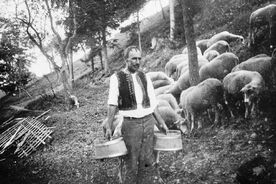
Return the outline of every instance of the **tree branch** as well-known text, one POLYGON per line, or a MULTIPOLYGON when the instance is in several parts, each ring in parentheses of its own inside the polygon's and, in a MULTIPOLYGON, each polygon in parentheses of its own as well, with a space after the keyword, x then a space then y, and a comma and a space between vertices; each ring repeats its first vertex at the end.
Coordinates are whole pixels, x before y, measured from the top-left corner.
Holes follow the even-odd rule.
POLYGON ((69 50, 72 44, 73 39, 76 37, 77 33, 77 22, 75 14, 76 14, 75 9, 71 7, 69 7, 73 9, 72 13, 73 11, 73 22, 74 26, 73 35, 70 37, 69 38, 67 43, 66 46, 65 52, 68 53, 69 53, 69 50))
POLYGON ((35 40, 35 44, 40 46, 41 48, 42 46, 42 40, 38 32, 33 26, 31 20, 31 14, 29 6, 27 2, 27 0, 24 1, 27 9, 28 15, 28 21, 26 21, 22 19, 20 19, 23 23, 27 25, 27 32, 29 36, 32 41, 34 41, 35 40), (38 41, 30 34, 29 29, 30 28, 34 31, 36 36, 37 36, 38 41), (31 38, 30 36, 31 35, 31 38))
POLYGON ((62 50, 62 41, 61 37, 57 31, 56 31, 54 27, 52 14, 51 11, 48 0, 44 0, 47 8, 47 12, 48 10, 50 20, 51 28, 56 37, 57 37, 59 46, 60 48, 58 49, 62 50))

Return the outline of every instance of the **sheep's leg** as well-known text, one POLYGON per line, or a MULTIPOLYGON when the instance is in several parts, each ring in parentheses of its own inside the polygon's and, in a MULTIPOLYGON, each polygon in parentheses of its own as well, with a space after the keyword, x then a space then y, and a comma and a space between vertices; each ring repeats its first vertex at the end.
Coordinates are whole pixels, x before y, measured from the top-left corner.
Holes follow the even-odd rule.
POLYGON ((272 36, 273 22, 270 21, 269 24, 270 31, 269 34, 270 46, 270 50, 273 51, 273 45, 272 36))
POLYGON ((208 117, 209 121, 212 122, 211 111, 211 109, 207 109, 208 117))
POLYGON ((198 116, 194 115, 194 122, 197 122, 197 128, 200 129, 202 128, 202 119, 197 117, 198 116))
POLYGON ((257 111, 256 113, 257 108, 256 110, 256 105, 253 101, 251 109, 251 115, 253 118, 256 117, 257 111))
POLYGON ((247 103, 245 103, 245 118, 248 118, 249 112, 249 104, 247 103))
POLYGON ((250 27, 249 36, 249 40, 248 47, 251 47, 253 43, 252 44, 253 40, 252 38, 253 34, 253 29, 251 24, 250 22, 250 27))
POLYGON ((257 30, 255 29, 257 28, 252 28, 252 34, 251 35, 252 39, 251 37, 252 43, 251 41, 251 46, 254 45, 255 45, 255 34, 257 30))
POLYGON ((202 124, 201 120, 198 120, 198 129, 201 129, 202 128, 202 124))
MULTIPOLYGON (((230 114, 231 118, 234 118, 234 114, 233 111, 232 111, 230 106, 232 105, 228 104, 227 107, 228 111, 230 114)), ((227 103, 226 102, 226 104, 227 104, 227 103)))
POLYGON ((219 107, 218 109, 217 105, 214 106, 215 112, 215 119, 214 124, 217 125, 218 125, 219 119, 219 107))
POLYGON ((194 129, 195 122, 195 118, 194 114, 190 114, 191 118, 191 133, 194 129))
POLYGON ((191 132, 192 131, 192 127, 191 116, 189 112, 187 110, 186 113, 186 117, 188 124, 187 122, 188 128, 191 132))
POLYGON ((231 98, 226 94, 228 93, 224 93, 224 104, 226 105, 227 109, 227 110, 230 114, 231 118, 234 118, 234 115, 232 110, 231 109, 233 108, 229 107, 233 105, 232 104, 230 101, 232 101, 228 99, 231 98))

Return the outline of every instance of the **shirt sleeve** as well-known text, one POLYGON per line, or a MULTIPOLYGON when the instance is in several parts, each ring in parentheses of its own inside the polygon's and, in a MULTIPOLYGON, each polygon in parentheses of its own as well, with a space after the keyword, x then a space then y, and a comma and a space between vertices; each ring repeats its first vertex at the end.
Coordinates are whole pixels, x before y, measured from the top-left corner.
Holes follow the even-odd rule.
POLYGON ((107 104, 110 105, 114 105, 118 106, 118 99, 119 95, 118 82, 117 78, 115 74, 113 74, 110 78, 109 93, 107 104))
POLYGON ((147 81, 147 85, 148 93, 150 101, 151 107, 154 108, 156 107, 157 103, 156 97, 153 86, 152 82, 148 75, 146 75, 147 81))

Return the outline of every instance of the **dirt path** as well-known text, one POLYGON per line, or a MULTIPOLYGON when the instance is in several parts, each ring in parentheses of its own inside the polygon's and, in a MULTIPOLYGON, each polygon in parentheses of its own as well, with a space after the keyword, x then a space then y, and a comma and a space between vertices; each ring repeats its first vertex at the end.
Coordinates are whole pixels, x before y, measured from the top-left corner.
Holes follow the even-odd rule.
MULTIPOLYGON (((107 159, 103 161, 93 159, 94 153, 93 141, 98 137, 103 136, 100 122, 106 115, 106 99, 108 91, 107 85, 94 86, 86 85, 78 90, 78 94, 80 97, 81 107, 67 112, 63 111, 63 104, 56 104, 57 100, 51 101, 51 105, 56 108, 55 112, 51 114, 51 118, 46 122, 47 126, 54 126, 55 130, 49 143, 27 158, 19 160, 13 157, 1 157, 0 166, 0 179, 5 183, 45 183, 49 184, 58 183, 79 183, 83 184, 88 183, 100 184, 113 183, 118 183, 117 174, 118 159, 107 159)), ((246 121, 241 118, 227 123, 222 127, 210 128, 210 123, 206 122, 204 129, 196 133, 194 137, 183 136, 183 151, 178 153, 166 152, 162 152, 160 161, 161 175, 165 182, 169 184, 182 183, 237 183, 237 171, 241 164, 251 160, 257 155, 270 160, 275 152, 267 142, 269 137, 273 136, 269 122, 273 120, 269 117, 263 116, 255 120, 246 121)), ((273 174, 265 165, 264 177, 268 177, 268 173, 273 174)))

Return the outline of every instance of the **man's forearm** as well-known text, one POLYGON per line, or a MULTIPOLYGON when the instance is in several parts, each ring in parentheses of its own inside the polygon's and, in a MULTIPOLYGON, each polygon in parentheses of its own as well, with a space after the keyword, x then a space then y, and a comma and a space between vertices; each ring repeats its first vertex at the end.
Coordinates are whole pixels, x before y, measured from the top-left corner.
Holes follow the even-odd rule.
POLYGON ((110 129, 112 124, 112 123, 114 120, 115 115, 117 111, 117 106, 113 105, 108 105, 108 109, 106 110, 108 110, 107 115, 108 120, 107 121, 107 125, 110 129))

